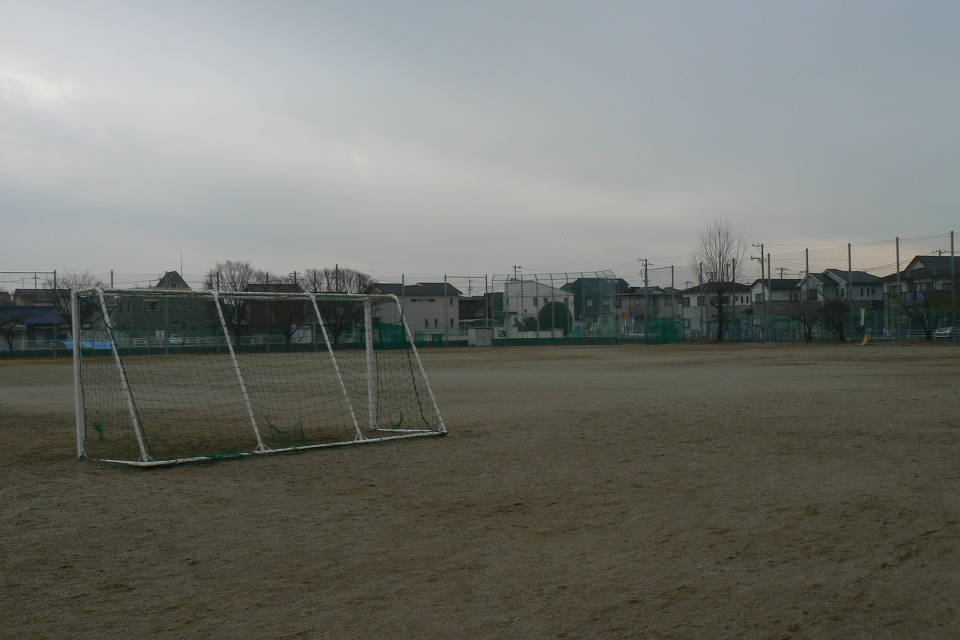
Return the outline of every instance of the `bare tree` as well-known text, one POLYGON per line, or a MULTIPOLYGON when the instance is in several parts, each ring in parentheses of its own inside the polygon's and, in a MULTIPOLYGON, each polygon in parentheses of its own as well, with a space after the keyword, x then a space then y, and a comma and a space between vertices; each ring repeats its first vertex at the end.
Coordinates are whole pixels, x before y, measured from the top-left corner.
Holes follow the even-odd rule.
POLYGON ((7 344, 9 350, 13 352, 14 346, 14 341, 17 335, 23 331, 23 323, 29 314, 29 310, 19 306, 11 304, 0 304, 0 335, 7 344))
POLYGON ((849 304, 844 300, 840 298, 835 298, 826 301, 820 308, 817 315, 820 321, 834 332, 838 340, 842 342, 846 340, 847 325, 849 317, 849 304))
POLYGON ((703 226, 698 235, 698 244, 693 255, 691 266, 694 273, 702 273, 706 284, 707 302, 713 307, 717 325, 717 342, 723 341, 724 329, 735 289, 735 274, 732 270, 743 261, 744 250, 743 241, 741 236, 728 221, 719 218, 708 222, 703 226))
POLYGON ((790 306, 789 317, 798 320, 803 332, 805 342, 812 342, 812 337, 813 329, 820 318, 820 313, 821 305, 816 300, 809 299, 805 300, 798 300, 790 306))
MULTIPOLYGON (((57 279, 56 288, 52 279, 45 280, 44 286, 52 291, 52 303, 67 329, 72 331, 72 322, 70 290, 83 291, 105 286, 102 280, 86 271, 60 273, 57 279)), ((93 318, 98 316, 100 312, 99 306, 94 304, 80 304, 78 310, 81 327, 89 326, 93 318)))
MULTIPOLYGON (((371 292, 376 281, 364 272, 337 266, 333 268, 311 268, 304 271, 299 283, 304 290, 316 293, 335 293, 358 294, 371 292)), ((363 309, 361 304, 347 300, 331 300, 327 301, 320 299, 317 304, 323 316, 331 339, 335 344, 345 331, 361 322, 363 318, 363 309)))
POLYGON ((304 290, 316 293, 367 293, 375 282, 368 274, 353 269, 336 267, 332 268, 311 268, 304 271, 298 283, 304 290))
MULTIPOLYGON (((227 260, 218 263, 205 274, 204 285, 207 289, 217 290, 225 294, 244 292, 250 284, 258 283, 264 276, 264 272, 258 271, 248 262, 227 260)), ((243 298, 226 295, 222 295, 220 300, 225 322, 229 331, 238 344, 245 327, 245 307, 243 298)))
POLYGON ((903 295, 903 300, 897 301, 896 310, 910 320, 919 325, 924 334, 926 340, 932 341, 934 332, 939 325, 942 318, 947 318, 953 310, 949 292, 930 290, 928 291, 917 291, 903 295))

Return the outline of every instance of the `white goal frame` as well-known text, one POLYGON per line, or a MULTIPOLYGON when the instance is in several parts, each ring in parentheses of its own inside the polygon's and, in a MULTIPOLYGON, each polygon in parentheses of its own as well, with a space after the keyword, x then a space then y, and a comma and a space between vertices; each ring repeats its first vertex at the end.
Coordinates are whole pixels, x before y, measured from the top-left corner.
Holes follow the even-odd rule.
POLYGON ((249 292, 231 292, 211 290, 123 289, 99 287, 84 291, 70 290, 71 311, 76 447, 77 458, 140 467, 166 466, 184 463, 267 454, 446 435, 448 432, 398 297, 390 294, 349 294, 249 292), (174 458, 154 458, 148 453, 133 394, 116 340, 105 296, 121 296, 125 294, 143 296, 147 295, 205 298, 213 302, 256 445, 253 449, 222 454, 174 458), (220 301, 223 297, 308 302, 321 332, 327 354, 356 436, 350 440, 270 448, 264 443, 220 301), (79 302, 80 295, 88 298, 95 297, 110 341, 110 348, 139 452, 139 460, 130 460, 89 457, 86 446, 85 402, 79 302), (411 429, 381 428, 377 421, 377 371, 375 362, 371 307, 374 301, 389 301, 396 305, 404 336, 408 342, 430 404, 436 416, 436 428, 411 429), (317 300, 360 301, 363 305, 367 396, 368 432, 390 433, 371 437, 365 434, 359 422, 317 300))

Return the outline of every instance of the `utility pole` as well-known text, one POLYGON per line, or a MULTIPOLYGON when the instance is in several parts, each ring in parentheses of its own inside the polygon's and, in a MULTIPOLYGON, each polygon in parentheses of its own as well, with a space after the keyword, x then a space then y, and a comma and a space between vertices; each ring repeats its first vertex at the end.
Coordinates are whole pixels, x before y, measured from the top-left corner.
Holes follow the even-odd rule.
MULTIPOLYGON (((760 249, 760 254, 759 259, 750 255, 750 260, 759 260, 761 268, 761 290, 765 289, 765 276, 764 253, 764 243, 754 243, 752 246, 760 249)), ((768 296, 768 293, 764 292, 763 305, 764 315, 766 315, 766 300, 768 296)))
POLYGON ((675 283, 675 270, 674 265, 671 265, 671 294, 670 294, 673 299, 674 312, 673 316, 678 316, 682 312, 681 305, 677 303, 679 302, 682 304, 682 299, 677 297, 675 293, 676 292, 675 283))
MULTIPOLYGON (((901 288, 900 261, 900 249, 899 236, 895 237, 896 255, 896 288, 897 302, 898 308, 903 302, 903 297, 901 288)), ((896 325, 900 326, 900 318, 898 314, 896 325)))
POLYGON ((731 258, 731 291, 732 313, 732 320, 735 324, 736 330, 735 328, 736 334, 739 340, 739 323, 737 319, 736 310, 736 257, 731 258))
POLYGON ((950 299, 951 307, 951 326, 956 327, 956 298, 957 288, 955 276, 955 261, 954 238, 954 231, 950 230, 950 254, 951 258, 950 263, 951 293, 950 299))
POLYGON ((648 259, 644 258, 642 260, 643 266, 644 288, 645 307, 644 314, 644 334, 647 334, 649 326, 650 305, 649 274, 649 263, 648 259))
POLYGON ((848 320, 850 323, 850 329, 848 332, 848 339, 852 336, 854 325, 852 321, 853 308, 852 301, 852 254, 851 243, 847 243, 848 253, 848 265, 847 288, 848 316, 848 320))
POLYGON ((784 277, 785 267, 779 267, 778 270, 780 272, 780 276, 779 279, 784 279, 784 277))
POLYGON ((809 249, 805 247, 805 277, 810 275, 809 254, 809 249))
POLYGON ((291 274, 292 281, 290 282, 293 284, 297 284, 298 282, 298 273, 299 272, 295 271, 291 274))
POLYGON ((514 280, 517 280, 518 270, 522 268, 522 266, 520 265, 513 265, 514 276, 514 280))
POLYGON ((704 328, 705 300, 703 288, 703 263, 699 262, 699 273, 698 277, 700 294, 698 298, 698 306, 700 310, 700 337, 702 342, 704 328))

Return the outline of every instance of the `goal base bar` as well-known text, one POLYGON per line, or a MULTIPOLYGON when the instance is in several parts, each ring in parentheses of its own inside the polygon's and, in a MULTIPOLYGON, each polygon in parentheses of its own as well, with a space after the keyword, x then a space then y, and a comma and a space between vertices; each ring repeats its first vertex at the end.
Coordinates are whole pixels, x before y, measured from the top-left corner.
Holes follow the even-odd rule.
POLYGON ((94 461, 138 467, 157 467, 188 463, 249 457, 259 455, 266 455, 320 448, 327 448, 378 443, 397 440, 436 436, 445 436, 447 431, 440 431, 427 430, 392 436, 387 436, 349 441, 303 445, 289 447, 241 452, 232 452, 220 455, 201 456, 142 461, 90 458, 94 461))

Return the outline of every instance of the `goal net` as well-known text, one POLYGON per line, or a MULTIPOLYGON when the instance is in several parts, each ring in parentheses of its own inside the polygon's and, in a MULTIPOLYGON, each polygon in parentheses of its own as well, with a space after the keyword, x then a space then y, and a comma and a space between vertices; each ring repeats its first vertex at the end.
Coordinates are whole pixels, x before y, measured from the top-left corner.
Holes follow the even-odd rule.
POLYGON ((78 457, 144 466, 445 434, 446 429, 396 296, 380 295, 100 289, 73 293, 73 339, 78 457))

